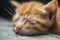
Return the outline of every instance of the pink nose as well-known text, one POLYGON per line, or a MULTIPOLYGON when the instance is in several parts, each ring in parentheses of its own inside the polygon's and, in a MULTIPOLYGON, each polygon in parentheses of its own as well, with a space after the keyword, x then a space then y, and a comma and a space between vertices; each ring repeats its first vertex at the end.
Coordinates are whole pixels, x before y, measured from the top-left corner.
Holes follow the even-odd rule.
POLYGON ((19 31, 21 30, 23 26, 19 25, 17 27, 16 25, 16 30, 19 31))

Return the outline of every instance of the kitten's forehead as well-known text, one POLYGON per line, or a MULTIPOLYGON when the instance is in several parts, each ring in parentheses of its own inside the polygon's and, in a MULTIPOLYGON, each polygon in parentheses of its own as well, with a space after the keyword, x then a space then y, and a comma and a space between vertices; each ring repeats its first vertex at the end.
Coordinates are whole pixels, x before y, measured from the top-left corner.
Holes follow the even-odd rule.
POLYGON ((24 4, 20 7, 22 8, 18 8, 18 9, 20 13, 20 14, 24 14, 28 12, 31 8, 31 3, 26 4, 28 3, 24 4))
POLYGON ((19 8, 18 9, 20 13, 20 14, 24 14, 32 12, 38 9, 39 8, 40 8, 44 5, 42 3, 32 2, 28 2, 30 3, 25 3, 19 8))

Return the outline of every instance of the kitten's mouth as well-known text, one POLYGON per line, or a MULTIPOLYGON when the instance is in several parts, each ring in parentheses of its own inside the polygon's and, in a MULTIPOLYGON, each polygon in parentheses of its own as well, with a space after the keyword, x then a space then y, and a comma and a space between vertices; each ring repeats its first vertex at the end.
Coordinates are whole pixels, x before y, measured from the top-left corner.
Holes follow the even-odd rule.
POLYGON ((28 30, 26 30, 21 27, 22 28, 15 28, 14 30, 16 34, 23 36, 30 35, 28 30))
POLYGON ((19 31, 20 32, 16 31, 14 32, 18 35, 25 36, 29 36, 30 35, 29 32, 19 31))

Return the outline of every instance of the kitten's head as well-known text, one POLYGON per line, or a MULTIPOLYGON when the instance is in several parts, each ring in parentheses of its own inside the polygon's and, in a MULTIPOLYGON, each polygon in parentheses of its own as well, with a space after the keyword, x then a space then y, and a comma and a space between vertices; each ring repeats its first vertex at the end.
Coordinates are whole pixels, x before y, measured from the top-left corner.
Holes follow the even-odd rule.
POLYGON ((16 13, 13 17, 13 25, 15 26, 15 30, 18 34, 22 35, 26 35, 39 34, 47 32, 52 26, 55 20, 57 9, 57 2, 56 1, 52 1, 46 5, 40 4, 42 3, 35 2, 31 2, 20 4, 17 2, 13 2, 15 1, 11 2, 15 5, 16 5, 17 9, 16 8, 16 13))

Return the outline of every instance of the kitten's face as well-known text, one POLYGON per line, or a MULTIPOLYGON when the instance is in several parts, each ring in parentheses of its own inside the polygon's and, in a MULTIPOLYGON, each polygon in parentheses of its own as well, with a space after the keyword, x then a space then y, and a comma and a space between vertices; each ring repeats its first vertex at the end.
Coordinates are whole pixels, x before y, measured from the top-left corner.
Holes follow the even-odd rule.
POLYGON ((15 30, 18 34, 23 35, 30 35, 35 34, 33 35, 44 33, 48 31, 52 26, 55 20, 54 21, 55 17, 55 15, 57 8, 57 6, 55 1, 55 3, 54 4, 52 0, 52 2, 48 4, 48 7, 47 4, 45 7, 43 4, 36 2, 31 2, 23 4, 19 7, 17 7, 16 13, 13 18, 13 25, 15 26, 15 30), (53 4, 53 6, 55 6, 56 6, 56 7, 53 7, 52 6, 51 4, 53 4), (52 8, 52 12, 51 9, 51 8, 52 8), (49 5, 50 6, 51 6, 50 8, 49 5))

